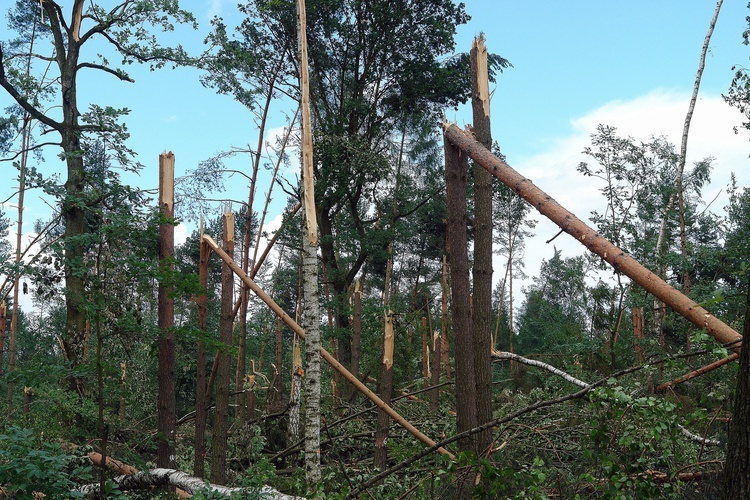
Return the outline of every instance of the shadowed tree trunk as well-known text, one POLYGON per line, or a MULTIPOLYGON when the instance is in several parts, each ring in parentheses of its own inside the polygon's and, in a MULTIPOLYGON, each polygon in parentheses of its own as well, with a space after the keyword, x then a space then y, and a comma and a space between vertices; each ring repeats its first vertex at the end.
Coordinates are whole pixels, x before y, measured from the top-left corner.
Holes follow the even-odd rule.
MULTIPOLYGON (((233 299, 234 277, 232 270, 226 262, 222 266, 222 290, 219 340, 220 346, 216 379, 215 416, 213 431, 211 462, 211 481, 223 485, 226 481, 227 437, 229 426, 229 400, 231 369, 231 359, 230 352, 233 342, 233 299)), ((230 256, 234 254, 234 220, 233 213, 228 212, 224 214, 224 251, 230 256)))
MULTIPOLYGON (((742 500, 750 498, 750 348, 743 343, 739 359, 740 364, 734 400, 734 410, 728 431, 727 452, 724 473, 724 483, 725 493, 724 498, 732 500, 742 500)), ((748 287, 743 330, 743 338, 750 338, 750 282, 748 287)))
MULTIPOLYGON (((446 139, 445 148, 447 207, 447 224, 446 249, 451 271, 451 307, 455 349, 456 407, 457 433, 467 431, 477 426, 476 405, 476 395, 473 342, 470 313, 470 302, 466 210, 467 202, 466 195, 468 171, 468 156, 446 139)), ((476 452, 476 441, 473 435, 458 441, 461 450, 476 452)))
MULTIPOLYGON (((492 240, 493 234, 492 201, 492 175, 483 168, 477 167, 474 171, 474 183, 475 203, 474 226, 475 237, 474 242, 472 335, 474 344, 474 365, 476 390, 477 424, 482 425, 492 419, 492 372, 491 345, 492 287, 492 240)), ((476 139, 487 148, 491 148, 490 111, 487 53, 483 36, 474 39, 470 54, 472 85, 473 129, 476 139)), ((491 445, 492 437, 491 428, 476 434, 477 452, 481 453, 491 445)))
POLYGON ((157 466, 161 468, 175 468, 176 411, 175 374, 174 302, 172 280, 174 253, 174 155, 170 152, 159 155, 159 201, 162 220, 160 226, 159 252, 161 280, 158 291, 158 323, 160 335, 158 353, 158 443, 157 466))
MULTIPOLYGON (((206 373, 206 354, 204 341, 200 337, 197 346, 196 405, 194 473, 198 477, 203 477, 205 464, 205 431, 207 423, 207 413, 208 403, 206 373)), ((210 254, 210 248, 202 239, 200 243, 199 268, 199 277, 201 289, 201 293, 197 301, 197 317, 198 327, 201 331, 201 335, 205 336, 207 332, 208 265, 210 254)), ((201 220, 201 236, 203 231, 201 220)))

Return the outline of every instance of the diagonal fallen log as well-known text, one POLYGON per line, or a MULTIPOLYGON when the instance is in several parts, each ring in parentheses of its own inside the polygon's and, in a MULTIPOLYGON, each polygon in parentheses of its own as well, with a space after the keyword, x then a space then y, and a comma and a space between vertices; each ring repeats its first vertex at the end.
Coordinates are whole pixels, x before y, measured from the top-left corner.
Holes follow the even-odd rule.
POLYGON ((732 348, 738 352, 742 337, 740 334, 646 268, 625 252, 600 235, 529 180, 513 169, 505 162, 495 156, 468 133, 453 124, 444 123, 444 136, 457 147, 464 151, 476 162, 491 173, 558 226, 607 262, 616 270, 621 272, 698 327, 705 330, 721 344, 737 343, 732 348))
POLYGON ((727 364, 739 358, 739 354, 735 352, 728 356, 702 367, 692 371, 675 379, 655 387, 654 390, 657 393, 663 392, 675 386, 711 371, 727 364))
MULTIPOLYGON (((392 419, 429 447, 434 446, 436 442, 420 431, 383 401, 342 365, 325 349, 321 347, 321 355, 330 365, 369 399, 379 408, 389 414, 392 419)), ((255 283, 227 253, 223 251, 211 237, 205 234, 201 238, 211 249, 218 256, 229 265, 232 270, 280 319, 304 340, 305 336, 304 330, 267 294, 255 283)), ((439 447, 435 450, 455 460, 455 456, 443 447, 439 447)))

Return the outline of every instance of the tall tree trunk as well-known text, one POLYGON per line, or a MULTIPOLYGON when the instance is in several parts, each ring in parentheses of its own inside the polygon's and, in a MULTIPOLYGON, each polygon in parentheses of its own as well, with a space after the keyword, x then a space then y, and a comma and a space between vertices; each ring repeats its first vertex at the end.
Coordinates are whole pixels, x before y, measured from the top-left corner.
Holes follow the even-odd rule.
POLYGON ((308 487, 312 492, 318 486, 321 478, 320 461, 320 380, 321 371, 320 360, 321 339, 320 334, 320 317, 318 277, 317 246, 312 244, 307 234, 303 234, 303 292, 304 296, 303 319, 303 326, 305 333, 305 363, 306 367, 305 386, 305 470, 308 487))
MULTIPOLYGON (((222 266, 222 285, 220 327, 220 351, 218 357, 218 362, 216 379, 215 416, 214 421, 211 466, 211 481, 218 484, 224 484, 226 479, 227 444, 229 424, 229 402, 231 367, 230 351, 233 344, 233 299, 234 279, 232 270, 226 262, 222 266)), ((228 256, 234 255, 234 217, 232 212, 226 212, 223 218, 223 229, 224 235, 223 248, 228 256)))
MULTIPOLYGON (((208 288, 208 268, 210 253, 210 248, 201 238, 199 260, 199 278, 201 289, 201 294, 197 300, 197 324, 201 336, 197 342, 196 400, 194 475, 203 478, 205 471, 205 455, 206 451, 205 438, 205 432, 207 424, 208 402, 206 372, 206 354, 204 338, 207 334, 207 310, 208 288)), ((201 237, 203 232, 203 224, 201 219, 201 237)))
POLYGON ((174 226, 174 155, 170 152, 159 155, 159 202, 162 219, 160 226, 159 254, 161 279, 158 291, 158 323, 160 335, 158 353, 158 442, 157 467, 175 469, 176 407, 175 376, 174 300, 173 295, 174 226))
MULTIPOLYGON (((476 390, 477 424, 481 425, 492 420, 492 370, 491 347, 492 285, 492 243, 493 231, 492 208, 492 175, 483 168, 475 167, 474 172, 475 212, 474 217, 475 238, 474 243, 472 336, 474 343, 474 365, 476 390)), ((472 74, 473 131, 477 140, 490 150, 491 144, 489 84, 488 80, 487 53, 483 36, 474 39, 470 55, 472 74)), ((490 447, 492 439, 491 428, 476 434, 477 451, 481 453, 490 447)))
MULTIPOLYGON (((729 424, 726 456, 724 472, 724 498, 730 500, 742 500, 750 498, 750 347, 743 342, 739 362, 740 363, 734 400, 734 412, 729 424)), ((743 339, 750 339, 750 283, 749 281, 747 294, 743 332, 743 339)))
POLYGON ((86 211, 85 192, 86 175, 82 150, 79 120, 80 114, 77 105, 77 76, 80 42, 77 38, 82 18, 82 3, 76 2, 69 32, 64 35, 60 30, 61 23, 55 3, 50 2, 42 2, 53 29, 53 33, 57 49, 56 56, 61 75, 60 80, 63 120, 61 130, 61 143, 67 168, 67 178, 65 184, 65 197, 62 204, 61 213, 64 223, 64 243, 65 257, 64 261, 66 318, 65 334, 63 344, 67 359, 72 369, 69 385, 70 389, 83 394, 83 381, 76 369, 85 361, 86 331, 86 318, 85 307, 86 285, 85 274, 82 268, 86 246, 82 237, 85 233, 85 215, 86 211), (66 44, 65 35, 69 36, 66 44))
POLYGON ((0 376, 3 372, 4 346, 4 342, 6 330, 7 312, 6 302, 4 299, 0 301, 0 376))
MULTIPOLYGON (((706 57, 710 41, 723 1, 718 0, 702 47, 699 65, 694 83, 694 87, 684 124, 681 145, 679 166, 677 175, 676 188, 678 199, 678 206, 680 237, 680 242, 682 261, 682 288, 685 295, 690 295, 691 283, 688 249, 685 222, 684 190, 683 181, 687 150, 689 128, 697 99, 706 57)), ((688 332, 687 341, 687 348, 690 349, 690 338, 688 332)))
MULTIPOLYGON (((447 202, 447 224, 446 249, 451 271, 451 307, 455 349, 456 391, 456 417, 458 434, 469 430, 477 426, 475 373, 472 328, 470 313, 470 300, 466 209, 467 205, 466 195, 468 171, 468 156, 446 139, 445 144, 445 158, 447 202)), ((476 452, 476 441, 474 435, 459 441, 459 449, 476 452)))
POLYGON ((317 255, 318 247, 318 232, 315 201, 312 130, 310 110, 309 79, 307 49, 305 0, 297 0, 297 22, 298 56, 300 72, 302 159, 303 200, 305 220, 305 230, 302 236, 302 274, 304 299, 303 318, 303 326, 305 333, 305 355, 307 375, 305 385, 305 473, 308 490, 315 491, 318 487, 321 479, 320 458, 320 384, 321 368, 320 364, 321 350, 319 292, 317 255))

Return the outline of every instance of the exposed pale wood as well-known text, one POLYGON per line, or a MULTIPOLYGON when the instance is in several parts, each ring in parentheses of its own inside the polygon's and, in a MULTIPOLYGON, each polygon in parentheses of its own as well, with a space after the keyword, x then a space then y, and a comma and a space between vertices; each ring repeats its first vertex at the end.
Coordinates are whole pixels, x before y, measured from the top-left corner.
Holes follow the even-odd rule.
MULTIPOLYGON (((432 446, 436 443, 430 438, 420 431, 384 402, 341 364, 327 351, 321 347, 321 356, 338 372, 377 406, 387 412, 401 426, 428 446, 432 446)), ((247 283, 251 290, 288 326, 304 340, 305 332, 280 306, 251 279, 240 268, 227 253, 222 250, 210 236, 204 234, 202 238, 221 259, 226 262, 238 277, 247 283)), ((442 447, 435 450, 454 459, 454 455, 442 447)))
POLYGON ((309 74, 306 29, 306 19, 305 0, 297 0, 298 55, 299 59, 301 101, 302 148, 303 190, 306 218, 306 223, 308 238, 311 245, 317 245, 317 224, 314 194, 313 147, 312 138, 309 87, 309 74))
MULTIPOLYGON (((444 132, 448 140, 464 151, 481 166, 488 170, 498 179, 507 185, 544 215, 610 265, 630 278, 644 289, 655 296, 695 325, 705 330, 722 344, 734 343, 743 338, 740 334, 636 261, 629 255, 601 236, 526 178, 514 170, 506 163, 493 155, 469 134, 461 130, 454 124, 445 124, 444 132)), ((733 349, 739 351, 739 344, 733 344, 733 349)))
POLYGON ((384 314, 384 350, 383 363, 387 368, 391 368, 393 365, 394 350, 395 344, 394 330, 392 318, 393 318, 393 314, 390 310, 384 314))

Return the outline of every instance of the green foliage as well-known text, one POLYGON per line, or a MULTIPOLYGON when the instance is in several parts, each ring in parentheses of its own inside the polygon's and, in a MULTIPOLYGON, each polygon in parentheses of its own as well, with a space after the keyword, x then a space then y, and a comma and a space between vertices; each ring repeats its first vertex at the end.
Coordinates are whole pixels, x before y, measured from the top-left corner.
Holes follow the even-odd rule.
POLYGON ((78 482, 91 480, 91 466, 82 466, 78 458, 63 451, 58 443, 40 439, 32 430, 11 426, 0 432, 0 483, 18 499, 32 499, 34 492, 39 492, 53 498, 83 498, 82 494, 71 492, 78 482))

